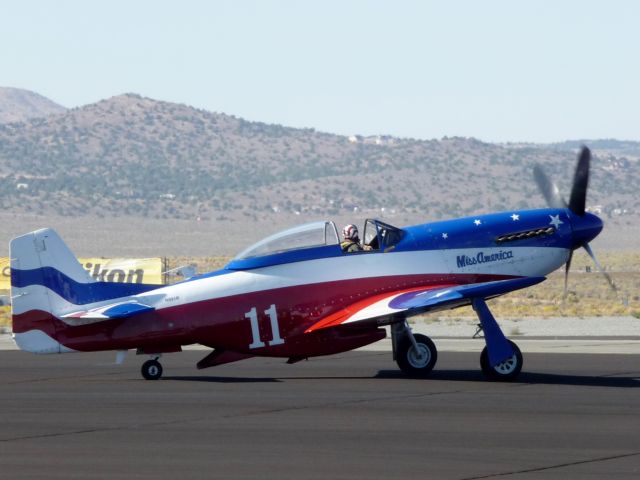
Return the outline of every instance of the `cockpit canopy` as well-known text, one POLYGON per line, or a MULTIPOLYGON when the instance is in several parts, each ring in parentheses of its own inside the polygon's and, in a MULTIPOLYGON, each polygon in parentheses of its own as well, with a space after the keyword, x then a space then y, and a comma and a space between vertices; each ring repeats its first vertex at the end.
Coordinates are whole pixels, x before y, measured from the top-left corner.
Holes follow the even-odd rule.
POLYGON ((270 236, 249 247, 236 256, 225 268, 232 270, 244 270, 289 263, 350 255, 366 255, 378 252, 388 252, 394 250, 396 246, 405 236, 405 231, 379 221, 368 219, 365 223, 363 240, 365 245, 370 247, 357 252, 343 252, 340 246, 340 237, 333 221, 318 221, 294 227, 270 236))
POLYGON ((302 225, 277 233, 266 238, 249 247, 237 255, 234 260, 239 260, 282 253, 293 250, 297 250, 315 247, 319 247, 331 245, 339 245, 339 240, 338 233, 334 222, 330 221, 319 221, 302 225))
POLYGON ((389 251, 394 249, 397 243, 401 241, 404 235, 404 231, 403 230, 376 219, 366 219, 363 239, 364 245, 371 247, 372 251, 389 251))

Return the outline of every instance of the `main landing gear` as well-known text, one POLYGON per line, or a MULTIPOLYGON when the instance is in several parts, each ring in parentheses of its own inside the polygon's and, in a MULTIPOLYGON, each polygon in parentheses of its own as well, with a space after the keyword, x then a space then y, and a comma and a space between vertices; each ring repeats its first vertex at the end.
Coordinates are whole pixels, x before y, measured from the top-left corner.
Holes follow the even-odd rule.
MULTIPOLYGON (((472 304, 478 316, 486 344, 480 356, 480 364, 482 372, 486 379, 493 381, 512 381, 518 377, 523 365, 523 357, 519 348, 516 344, 505 337, 486 304, 484 299, 473 299, 472 304)), ((435 345, 429 337, 419 334, 414 334, 406 321, 391 325, 392 342, 394 359, 405 374, 415 377, 426 377, 432 372, 437 360, 437 351, 435 345)))
POLYGON ((425 377, 429 375, 433 369, 437 361, 437 350, 434 344, 430 338, 424 335, 418 334, 414 335, 406 320, 404 322, 392 325, 391 329, 394 357, 400 369, 407 375, 417 377, 425 377))
POLYGON ((521 370, 523 363, 523 358, 519 347, 513 342, 509 340, 509 343, 513 350, 513 355, 493 366, 490 364, 488 350, 486 346, 483 348, 480 358, 480 363, 483 374, 488 379, 494 381, 512 381, 517 377, 521 370))
POLYGON ((495 381, 513 381, 519 374, 523 365, 523 358, 520 349, 516 344, 505 337, 490 311, 484 299, 474 299, 472 305, 480 321, 480 326, 484 334, 486 345, 481 353, 480 360, 481 369, 484 375, 488 380, 495 381))
POLYGON ((147 380, 158 380, 162 376, 163 370, 162 366, 158 360, 160 358, 157 356, 151 359, 144 362, 141 368, 141 372, 143 377, 147 380))

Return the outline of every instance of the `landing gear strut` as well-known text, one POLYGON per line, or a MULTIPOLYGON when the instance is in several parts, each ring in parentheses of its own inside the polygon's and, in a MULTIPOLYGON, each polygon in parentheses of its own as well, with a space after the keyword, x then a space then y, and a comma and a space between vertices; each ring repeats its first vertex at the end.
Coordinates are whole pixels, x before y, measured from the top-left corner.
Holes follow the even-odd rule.
POLYGON ((147 380, 158 380, 162 375, 163 369, 158 359, 160 357, 155 357, 143 363, 141 370, 142 376, 147 380))
POLYGON ((392 340, 394 348, 394 357, 400 369, 407 375, 418 377, 424 377, 428 376, 436 364, 437 358, 437 350, 434 344, 430 338, 424 335, 418 334, 414 335, 406 320, 402 323, 392 325, 392 340))
POLYGON ((485 299, 477 298, 472 301, 473 307, 480 321, 481 330, 483 331, 486 345, 482 351, 480 359, 481 368, 484 375, 488 380, 497 381, 513 381, 519 374, 523 365, 523 358, 520 350, 516 344, 505 337, 486 304, 485 299))

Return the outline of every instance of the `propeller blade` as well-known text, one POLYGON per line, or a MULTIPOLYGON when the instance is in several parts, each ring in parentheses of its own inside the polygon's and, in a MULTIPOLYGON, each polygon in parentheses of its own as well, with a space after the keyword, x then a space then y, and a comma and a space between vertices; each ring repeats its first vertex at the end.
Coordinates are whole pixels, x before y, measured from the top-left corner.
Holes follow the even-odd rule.
POLYGON ((540 165, 536 164, 533 170, 535 180, 541 192, 545 198, 549 207, 552 208, 567 208, 568 206, 565 201, 561 196, 558 188, 554 182, 547 176, 540 165))
POLYGON ((584 245, 585 249, 594 262, 597 268, 605 277, 610 286, 614 292, 617 292, 617 287, 616 287, 608 273, 602 268, 589 244, 588 243, 584 245))
POLYGON ((567 299, 568 291, 568 278, 573 254, 573 250, 570 250, 568 259, 567 260, 565 267, 565 272, 563 300, 567 299))
POLYGON ((591 153, 589 149, 585 145, 581 151, 575 173, 569 204, 569 209, 574 213, 581 216, 584 215, 586 207, 586 199, 588 184, 591 153))

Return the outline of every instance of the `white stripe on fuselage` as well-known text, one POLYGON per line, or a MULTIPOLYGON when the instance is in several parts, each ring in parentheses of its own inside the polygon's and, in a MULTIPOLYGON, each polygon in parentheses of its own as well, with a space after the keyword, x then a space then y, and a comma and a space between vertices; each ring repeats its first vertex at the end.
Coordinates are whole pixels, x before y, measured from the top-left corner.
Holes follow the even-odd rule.
POLYGON ((140 294, 136 297, 140 302, 159 308, 168 307, 218 298, 285 287, 376 277, 429 274, 455 275, 460 274, 478 274, 520 276, 543 276, 555 270, 566 262, 568 250, 557 248, 520 247, 516 248, 491 248, 355 254, 295 263, 284 264, 193 280, 140 294), (458 268, 457 257, 462 255, 475 256, 481 251, 490 254, 507 250, 513 251, 513 258, 458 268), (157 302, 144 301, 162 293, 162 299, 157 302), (169 302, 164 299, 176 298, 169 302))
MULTIPOLYGON (((483 248, 377 253, 358 253, 329 258, 277 265, 202 278, 163 287, 133 296, 118 298, 81 306, 82 309, 90 309, 131 298, 157 309, 172 307, 190 303, 236 295, 280 288, 366 278, 429 274, 450 275, 478 274, 520 276, 544 276, 566 263, 568 250, 550 247, 529 247, 503 248, 483 248), (459 267, 457 258, 464 255, 475 259, 480 251, 487 255, 512 250, 512 258, 459 267)), ((67 314, 78 308, 44 286, 33 285, 16 290, 16 294, 27 294, 14 304, 14 315, 38 308, 44 311, 50 311, 48 303, 52 304, 55 316, 67 314)))

